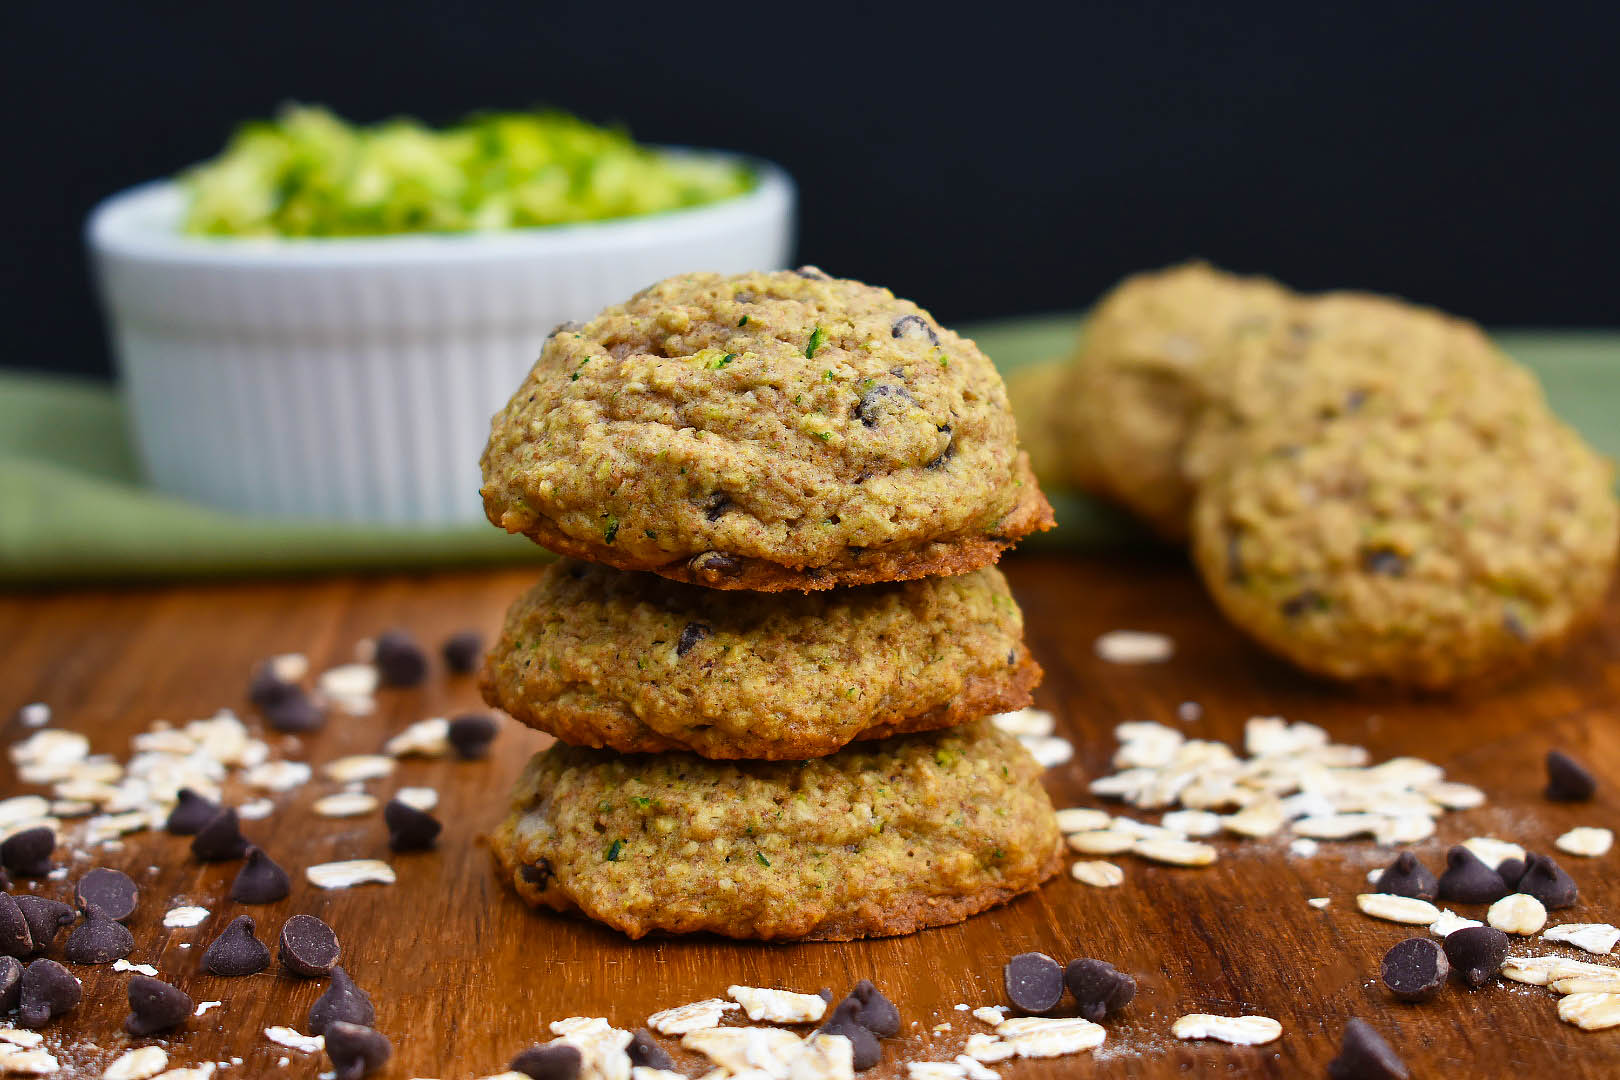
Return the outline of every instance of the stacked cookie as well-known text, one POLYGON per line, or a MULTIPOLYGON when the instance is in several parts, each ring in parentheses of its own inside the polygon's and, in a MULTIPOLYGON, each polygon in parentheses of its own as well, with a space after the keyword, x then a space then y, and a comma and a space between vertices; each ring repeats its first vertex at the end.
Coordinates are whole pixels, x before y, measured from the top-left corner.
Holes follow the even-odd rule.
POLYGON ((559 328, 493 428, 482 466, 489 519, 563 555, 509 611, 501 638, 486 658, 481 685, 490 703, 561 740, 528 763, 493 845, 501 867, 527 902, 591 916, 636 937, 655 932, 713 932, 736 937, 842 939, 903 932, 954 921, 1034 887, 1060 866, 1060 835, 1035 762, 983 717, 1027 704, 1040 672, 1022 641, 1022 618, 994 561, 1019 538, 1053 522, 1018 441, 1004 386, 980 350, 889 292, 806 268, 789 273, 684 276, 659 283, 584 325, 559 328))
POLYGON ((1598 610, 1612 574, 1620 528, 1609 465, 1550 411, 1534 376, 1501 353, 1473 323, 1391 298, 1346 292, 1301 297, 1266 279, 1235 277, 1201 263, 1125 280, 1097 306, 1080 352, 1068 363, 1024 374, 1017 390, 1027 425, 1042 430, 1043 474, 1120 502, 1171 541, 1189 541, 1205 582, 1227 616, 1261 643, 1307 670, 1339 679, 1380 681, 1435 690, 1498 675, 1521 666, 1564 639, 1598 610))

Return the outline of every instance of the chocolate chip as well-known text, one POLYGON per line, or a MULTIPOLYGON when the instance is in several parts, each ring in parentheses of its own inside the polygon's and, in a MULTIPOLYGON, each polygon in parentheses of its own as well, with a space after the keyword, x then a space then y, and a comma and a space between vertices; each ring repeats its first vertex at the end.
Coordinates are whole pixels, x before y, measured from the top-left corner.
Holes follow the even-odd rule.
POLYGON ((672 1057, 659 1045, 650 1031, 645 1028, 638 1028, 633 1031, 632 1039, 626 1048, 632 1067, 639 1066, 655 1069, 674 1070, 675 1066, 672 1057))
POLYGON ((1385 548, 1363 550, 1361 562, 1363 570, 1372 574, 1395 577, 1403 577, 1407 569, 1407 559, 1396 551, 1385 548))
POLYGON ((62 902, 29 894, 15 896, 15 903, 27 923, 33 946, 33 955, 42 954, 48 949, 62 928, 70 925, 77 919, 78 913, 74 907, 62 902))
POLYGON ((702 502, 705 519, 710 522, 718 521, 732 506, 732 500, 729 495, 723 492, 718 492, 711 495, 702 502))
POLYGON ((891 1038, 899 1033, 901 1021, 897 1007, 868 979, 860 979, 849 994, 858 1002, 860 1007, 855 1014, 855 1020, 880 1038, 891 1038))
POLYGON ((340 946, 335 932, 319 918, 305 913, 290 917, 283 926, 279 940, 279 958, 283 967, 293 974, 311 977, 325 976, 332 971, 340 955, 340 946))
POLYGON ((843 1036, 851 1041, 854 1066, 857 1070, 867 1070, 881 1061, 882 1052, 878 1037, 855 1018, 861 1009, 861 1002, 851 994, 839 1003, 817 1031, 823 1034, 843 1036))
POLYGON ((1522 879, 1526 866, 1525 861, 1517 858, 1510 857, 1503 860, 1496 867, 1498 874, 1502 877, 1505 886, 1510 892, 1517 891, 1518 882, 1522 879))
POLYGON ((393 629, 380 634, 375 641, 374 663, 378 670, 380 683, 385 686, 398 687, 415 687, 424 681, 427 671, 427 660, 423 651, 408 632, 401 629, 393 629))
POLYGON ((859 399, 854 409, 854 415, 867 428, 875 427, 886 414, 907 404, 915 405, 916 401, 912 394, 903 387, 885 383, 879 383, 866 390, 859 399))
POLYGON ((324 1032, 324 1050, 333 1064, 337 1080, 357 1080, 381 1068, 393 1054, 392 1043, 380 1033, 369 1027, 342 1021, 332 1021, 324 1032))
POLYGON ((97 867, 84 874, 75 885, 75 899, 80 908, 87 910, 90 905, 98 907, 107 917, 117 921, 126 921, 135 910, 138 897, 138 889, 134 881, 126 874, 116 869, 97 867))
POLYGON ((375 1009, 369 996, 354 983, 343 967, 337 966, 332 969, 329 987, 312 1006, 307 1017, 307 1030, 310 1035, 324 1034, 328 1024, 340 1021, 369 1027, 375 1020, 375 1009))
POLYGON ((432 815, 395 798, 386 805, 384 811, 384 820, 389 832, 389 847, 395 851, 407 851, 426 850, 433 847, 442 826, 432 815))
POLYGON ((483 639, 477 631, 465 630, 456 633, 447 638, 441 646, 441 653, 447 669, 454 674, 470 674, 476 669, 483 650, 483 639))
POLYGON ((1493 869, 1485 864, 1466 847, 1457 844, 1447 852, 1447 868, 1438 879, 1437 894, 1439 899, 1470 904, 1493 903, 1507 894, 1507 888, 1500 875, 1493 869))
POLYGON ((542 859, 537 864, 526 864, 520 867, 518 873, 521 880, 544 890, 553 876, 552 868, 548 860, 542 859))
POLYGON ((1096 1022, 1125 1008, 1134 998, 1137 984, 1130 975, 1117 971, 1111 963, 1097 959, 1080 958, 1073 961, 1064 969, 1063 981, 1077 1001, 1079 1013, 1083 1018, 1096 1022))
POLYGON ((179 1027, 192 1013, 194 1002, 188 995, 176 987, 155 978, 135 973, 128 982, 127 993, 130 1011, 124 1022, 124 1030, 133 1036, 142 1037, 179 1027))
POLYGON ((1453 968, 1461 979, 1472 988, 1478 988, 1495 978, 1501 970, 1509 948, 1510 940, 1506 933, 1490 926, 1475 926, 1456 930, 1443 939, 1444 950, 1453 968))
POLYGON ((676 653, 678 658, 682 658, 699 643, 709 637, 712 632, 711 627, 705 624, 696 622, 690 622, 683 628, 676 645, 676 653))
POLYGON ((1546 767, 1548 782, 1544 793, 1547 800, 1565 802, 1589 801, 1595 796, 1596 780, 1586 768, 1573 758, 1557 749, 1546 754, 1546 767))
POLYGON ((1382 960, 1381 979, 1396 999, 1409 1002, 1425 1001, 1435 996, 1444 985, 1449 974, 1450 964, 1440 943, 1431 937, 1412 937, 1399 942, 1387 951, 1382 960))
POLYGON ((914 314, 908 314, 899 318, 893 323, 891 336, 896 339, 907 338, 920 338, 925 337, 934 345, 939 345, 939 339, 936 332, 921 316, 914 314))
POLYGON ((234 977, 255 974, 265 969, 270 961, 270 950, 254 936, 256 923, 252 916, 243 915, 235 918, 207 948, 203 955, 202 962, 205 969, 215 975, 234 977))
POLYGON ((262 710, 272 707, 300 689, 297 684, 280 678, 269 664, 261 664, 255 670, 251 678, 248 693, 249 700, 255 706, 262 710))
POLYGON ((1410 1074, 1404 1063, 1377 1031, 1364 1021, 1357 1018, 1349 1020, 1342 1038, 1339 1055, 1327 1064, 1330 1080, 1409 1080, 1410 1074))
POLYGON ((497 731, 497 725, 492 717, 482 714, 466 714, 453 719, 450 724, 448 738, 458 757, 464 760, 480 759, 486 756, 489 746, 497 731))
POLYGON ((219 813, 222 807, 189 788, 181 788, 177 793, 177 803, 166 820, 165 827, 168 832, 175 835, 195 835, 219 813))
POLYGON ((1528 643, 1531 639, 1531 633, 1517 612, 1509 608, 1505 608, 1502 615, 1503 626, 1511 636, 1520 641, 1528 643))
POLYGON ((1327 601, 1321 593, 1313 589, 1306 589, 1284 600, 1280 606, 1281 613, 1288 618, 1297 618, 1314 611, 1326 610, 1327 601))
POLYGON ((812 280, 828 281, 832 280, 831 276, 827 274, 819 268, 812 265, 804 265, 792 271, 795 275, 812 280))
POLYGON ((20 994, 21 981, 24 970, 22 963, 16 958, 9 956, 0 956, 0 1013, 5 1013, 16 1008, 20 994))
POLYGON ((128 956, 134 947, 134 939, 128 928, 110 918, 94 904, 84 905, 85 919, 69 936, 64 949, 64 958, 73 963, 91 965, 108 963, 128 956))
POLYGON ((38 826, 14 834, 0 844, 0 863, 19 877, 42 877, 48 874, 54 866, 49 858, 55 847, 56 840, 54 831, 47 826, 38 826))
POLYGON ((579 1049, 559 1042, 547 1045, 535 1046, 521 1052, 509 1063, 509 1070, 525 1074, 535 1080, 575 1080, 581 1074, 582 1058, 579 1049))
POLYGON ((11 957, 26 957, 32 955, 35 949, 29 924, 13 897, 5 893, 0 893, 0 955, 11 957))
POLYGON ((693 572, 710 579, 735 576, 742 571, 742 561, 735 556, 717 551, 707 551, 694 556, 689 561, 688 566, 693 572))
POLYGON ((37 959, 28 965, 20 981, 19 1000, 19 1020, 24 1027, 37 1028, 77 1006, 83 996, 79 981, 59 963, 46 959, 37 959))
POLYGON ((1004 984, 1008 998, 1015 1007, 1027 1013, 1038 1014, 1049 1012, 1060 1002, 1064 989, 1063 969, 1054 959, 1042 953, 1032 952, 1016 955, 1009 960, 1004 969, 1004 984))
POLYGON ((1377 879, 1374 887, 1377 892, 1429 900, 1436 900, 1438 885, 1436 877, 1410 851, 1402 851, 1377 879))
POLYGON ((276 731, 287 733, 303 733, 318 730, 326 723, 326 715, 312 697, 301 688, 294 687, 293 692, 284 699, 261 709, 265 720, 276 731))
POLYGON ((1524 872, 1517 884, 1518 892, 1533 896, 1550 911, 1571 906, 1577 901, 1578 889, 1572 878, 1553 860, 1547 856, 1531 853, 1527 857, 1524 872))
POLYGON ((241 858, 251 845, 241 833, 235 809, 225 808, 212 817, 194 836, 191 846, 193 856, 202 861, 227 861, 241 858))
POLYGON ((230 899, 243 904, 264 904, 281 900, 290 894, 291 884, 288 874, 261 849, 250 845, 246 855, 246 860, 233 882, 230 892, 230 899))

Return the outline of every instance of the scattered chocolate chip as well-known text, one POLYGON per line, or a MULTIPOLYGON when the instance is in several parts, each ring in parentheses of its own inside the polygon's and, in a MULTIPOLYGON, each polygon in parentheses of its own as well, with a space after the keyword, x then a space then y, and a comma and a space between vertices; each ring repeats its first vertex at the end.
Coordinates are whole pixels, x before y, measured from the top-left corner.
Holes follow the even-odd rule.
POLYGON ((0 866, 0 891, 9 890, 12 884, 9 874, 3 866, 0 866))
POLYGON ((18 959, 10 956, 0 956, 0 1013, 8 1012, 17 1006, 24 967, 18 959))
POLYGON ((792 271, 795 275, 812 280, 830 281, 832 278, 818 267, 811 265, 806 265, 795 269, 792 271))
POLYGON ((1544 793, 1547 800, 1565 802, 1589 801, 1594 797, 1596 790, 1596 780, 1586 768, 1573 758, 1561 751, 1553 750, 1546 754, 1546 767, 1548 782, 1544 793))
POLYGON ((688 565, 693 572, 710 579, 735 576, 742 571, 742 562, 736 556, 716 551, 707 551, 694 556, 689 560, 688 565))
POLYGON ((689 622, 683 629, 677 641, 676 648, 676 654, 678 658, 683 658, 693 648, 712 634, 712 628, 706 624, 695 622, 689 622))
POLYGON ((138 889, 134 881, 126 874, 116 869, 98 867, 90 870, 79 879, 75 886, 75 900, 80 908, 86 910, 92 905, 99 908, 106 917, 121 922, 129 918, 135 910, 138 897, 138 889))
POLYGON ((675 1066, 673 1059, 657 1042, 652 1033, 647 1028, 638 1028, 633 1031, 632 1039, 626 1048, 632 1067, 639 1066, 655 1069, 674 1070, 675 1066))
POLYGON ((212 817, 194 836, 191 846, 193 856, 202 861, 227 861, 241 858, 250 846, 249 841, 241 834, 238 817, 234 809, 225 807, 212 817))
POLYGON ((1516 858, 1510 857, 1505 859, 1497 865, 1497 872, 1502 878, 1506 887, 1511 891, 1517 891, 1517 886, 1523 875, 1526 868, 1526 861, 1516 858))
POLYGON ((447 638, 441 646, 441 654, 447 669, 454 674, 470 674, 476 669, 483 650, 483 639, 477 631, 465 630, 456 633, 447 638))
POLYGON ((1449 974, 1450 965, 1442 945, 1432 937, 1412 937, 1399 942, 1387 951, 1382 960, 1381 977, 1385 985, 1397 999, 1408 1002, 1422 1002, 1434 997, 1445 984, 1449 974))
POLYGON ((1410 1074, 1404 1063, 1378 1032, 1363 1020, 1356 1018, 1350 1020, 1345 1029, 1341 1042, 1339 1055, 1328 1064, 1329 1080, 1409 1080, 1410 1074))
POLYGON ((96 904, 83 905, 85 920, 69 936, 64 949, 64 958, 73 963, 91 965, 108 963, 128 956, 134 947, 134 939, 128 928, 110 918, 96 904))
POLYGON ((855 1018, 861 1009, 860 1001, 852 995, 841 1001, 818 1029, 819 1033, 843 1036, 851 1041, 854 1067, 863 1071, 872 1067, 881 1060, 882 1052, 878 1037, 855 1018))
POLYGON ((326 723, 326 715, 313 698, 300 687, 294 687, 293 692, 281 700, 261 710, 266 722, 276 731, 287 733, 303 733, 318 730, 326 723))
POLYGON ((46 876, 53 867, 50 857, 56 845, 55 831, 45 826, 38 826, 14 834, 0 844, 0 864, 18 876, 32 878, 46 876))
POLYGON ((251 975, 264 970, 270 962, 270 950, 254 936, 256 923, 252 916, 243 915, 235 918, 204 952, 202 962, 205 969, 212 974, 231 977, 251 975))
POLYGON ((1096 1023, 1126 1007, 1135 998, 1136 981, 1129 975, 1115 969, 1111 963, 1097 959, 1080 958, 1073 961, 1063 970, 1063 982, 1077 1000, 1080 1016, 1096 1023))
POLYGON ((335 932, 319 918, 306 914, 299 914, 291 917, 284 923, 279 940, 279 959, 284 968, 294 974, 311 977, 325 976, 332 971, 340 955, 340 946, 335 932))
POLYGON ((892 337, 896 339, 925 337, 934 345, 939 345, 939 339, 936 332, 921 316, 914 314, 907 314, 896 320, 892 327, 892 337))
POLYGON ((182 787, 177 793, 177 803, 166 820, 165 830, 174 835, 195 835, 220 812, 221 806, 191 789, 182 787))
POLYGON ((337 1080, 357 1080, 381 1068, 393 1054, 392 1044, 385 1036, 371 1028, 342 1021, 332 1021, 326 1029, 324 1050, 333 1064, 337 1080))
POLYGON ((255 846, 249 846, 246 856, 246 860, 233 882, 230 892, 231 899, 241 904, 265 904, 281 900, 290 894, 291 884, 288 874, 261 849, 255 846))
POLYGON ((385 686, 396 687, 413 687, 421 684, 427 675, 427 660, 423 651, 408 632, 401 629, 393 629, 380 634, 375 641, 374 663, 378 670, 380 683, 385 686))
POLYGON ((1478 988, 1495 978, 1501 970, 1511 942, 1506 933, 1491 926, 1476 926, 1456 930, 1443 940, 1443 947, 1453 969, 1464 982, 1472 988, 1478 988))
POLYGON ((1543 855, 1532 853, 1527 855, 1524 872, 1517 884, 1518 892, 1533 896, 1543 904, 1546 909, 1553 910, 1571 906, 1577 901, 1578 889, 1572 878, 1552 859, 1543 855))
POLYGON ((1041 1014, 1051 1011, 1061 1000, 1064 989, 1063 968, 1054 960, 1045 954, 1032 952, 1016 955, 1009 960, 1004 969, 1004 984, 1008 998, 1014 1006, 1026 1013, 1041 1014))
POLYGON ((130 1010, 124 1022, 124 1030, 133 1036, 142 1037, 179 1027, 192 1014, 194 1003, 191 997, 176 987, 160 980, 136 973, 131 978, 126 989, 130 1010))
POLYGON ((324 1034, 328 1024, 340 1021, 368 1027, 375 1022, 375 1009, 369 995, 355 984, 342 966, 334 966, 328 988, 312 1006, 307 1017, 307 1032, 312 1035, 324 1034))
POLYGON ((484 714, 466 714, 453 719, 450 724, 448 738, 458 757, 464 760, 484 758, 497 731, 497 726, 493 718, 484 714))
POLYGON ((251 703, 261 710, 270 708, 299 690, 298 684, 280 679, 270 664, 261 664, 255 669, 250 681, 248 696, 251 703))
POLYGON ((82 991, 78 980, 59 963, 46 959, 37 959, 27 966, 20 981, 19 1000, 19 1020, 24 1027, 37 1028, 76 1007, 82 998, 82 991))
POLYGON ((13 897, 5 893, 0 893, 0 955, 17 958, 31 956, 35 950, 29 924, 13 897))
POLYGON ((386 805, 384 811, 384 820, 389 832, 389 847, 395 851, 409 851, 426 850, 433 847, 442 826, 432 815, 395 798, 386 805))
POLYGON ((1439 899, 1470 904, 1493 903, 1507 894, 1507 888, 1500 875, 1484 863, 1467 848, 1457 844, 1447 852, 1447 868, 1437 880, 1437 894, 1439 899))
POLYGON ((1409 851, 1404 851, 1381 873, 1374 886, 1377 892, 1428 900, 1433 900, 1437 898, 1438 882, 1434 874, 1430 871, 1409 851))
POLYGON ((866 390, 859 399, 854 409, 854 415, 866 427, 871 428, 876 426, 886 413, 909 404, 915 405, 915 399, 911 393, 903 387, 885 383, 879 383, 866 390))
POLYGON ((77 919, 78 913, 74 907, 62 902, 29 894, 15 896, 15 903, 27 923, 33 946, 33 955, 42 954, 48 949, 62 928, 70 925, 77 919))
POLYGON ((508 1070, 525 1074, 533 1080, 575 1080, 581 1074, 582 1058, 578 1049, 566 1044, 554 1043, 547 1045, 535 1046, 521 1052, 510 1062, 508 1070))
POLYGON ((1366 572, 1377 575, 1400 577, 1405 575, 1407 568, 1407 559, 1396 551, 1385 548, 1363 550, 1361 562, 1362 567, 1366 572))
POLYGON ((891 1038, 899 1033, 901 1021, 897 1007, 868 979, 860 979, 849 994, 858 1002, 860 1007, 855 1014, 855 1020, 880 1038, 891 1038))
POLYGON ((832 1006, 835 1002, 835 998, 832 990, 826 986, 817 991, 817 996, 821 997, 828 1006, 832 1006))

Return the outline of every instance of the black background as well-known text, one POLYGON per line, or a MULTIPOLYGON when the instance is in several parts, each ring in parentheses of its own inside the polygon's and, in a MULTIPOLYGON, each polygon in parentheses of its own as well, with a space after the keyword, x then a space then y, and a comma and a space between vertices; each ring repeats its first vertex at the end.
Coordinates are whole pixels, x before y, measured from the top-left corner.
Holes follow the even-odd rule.
POLYGON ((25 3, 3 13, 5 258, 0 266, 12 337, 0 364, 103 374, 110 367, 79 238, 84 216, 98 198, 213 154, 237 120, 266 114, 288 98, 328 104, 355 121, 406 113, 442 123, 479 108, 554 103, 600 121, 625 121, 641 139, 748 150, 785 164, 801 185, 800 260, 888 285, 950 321, 1082 306, 1124 272, 1200 254, 1235 268, 1270 272, 1299 287, 1360 286, 1406 294, 1494 324, 1612 325, 1618 322, 1620 5, 1521 5, 1504 18, 1492 4, 1281 4, 934 5, 501 3, 25 3))

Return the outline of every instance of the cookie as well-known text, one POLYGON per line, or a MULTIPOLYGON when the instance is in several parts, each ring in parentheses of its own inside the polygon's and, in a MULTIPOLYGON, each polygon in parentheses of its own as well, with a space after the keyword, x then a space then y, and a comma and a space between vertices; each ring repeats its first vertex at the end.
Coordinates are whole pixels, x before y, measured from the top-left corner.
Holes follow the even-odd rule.
POLYGON ((1062 866, 1062 841, 1039 767, 1016 740, 982 719, 958 728, 854 745, 834 755, 805 762, 716 762, 683 753, 624 756, 558 744, 532 758, 513 791, 511 815, 491 838, 500 869, 525 901, 536 906, 582 913, 637 939, 651 933, 710 932, 734 938, 836 940, 899 934, 955 922, 1033 889, 1062 866))
POLYGON ((1059 418, 1066 408, 1065 387, 1069 378, 1067 361, 1057 360, 1020 366, 1005 376, 1011 406, 1017 419, 1020 444, 1029 455, 1034 472, 1040 484, 1047 489, 1100 491, 1102 484, 1089 440, 1072 440, 1059 418))
POLYGON ((1427 411, 1403 406, 1393 396, 1309 426, 1290 420, 1252 428, 1232 452, 1233 462, 1200 490, 1194 516, 1194 559, 1215 600, 1230 619, 1266 647, 1311 672, 1339 679, 1441 689, 1510 672, 1555 646, 1598 611, 1612 575, 1617 541, 1617 512, 1610 466, 1535 400, 1513 402, 1507 385, 1485 380, 1473 396, 1430 402, 1427 411))
POLYGON ((830 754, 854 740, 941 728, 1026 705, 1041 672, 1022 642, 1022 617, 1002 574, 992 567, 962 575, 812 593, 758 594, 724 592, 566 559, 547 566, 539 582, 511 606, 499 641, 486 657, 480 685, 489 704, 568 743, 633 753, 688 749, 708 758, 802 759, 830 754))
POLYGON ((966 572, 992 563, 1022 535, 1052 526, 1051 511, 1018 444, 1014 421, 999 374, 975 345, 940 326, 923 310, 887 291, 806 268, 795 272, 685 275, 660 282, 579 327, 559 328, 510 402, 496 415, 482 461, 484 504, 490 521, 562 554, 716 588, 764 591, 805 590, 966 572))
POLYGON ((1210 397, 1221 393, 1223 360, 1232 339, 1267 334, 1288 312, 1292 294, 1270 279, 1230 275, 1199 261, 1127 278, 1100 301, 1086 325, 1083 342, 1058 393, 1056 421, 1072 478, 1085 489, 1124 505, 1168 540, 1185 539, 1194 488, 1182 474, 1181 457, 1191 425, 1210 397))

